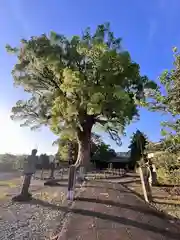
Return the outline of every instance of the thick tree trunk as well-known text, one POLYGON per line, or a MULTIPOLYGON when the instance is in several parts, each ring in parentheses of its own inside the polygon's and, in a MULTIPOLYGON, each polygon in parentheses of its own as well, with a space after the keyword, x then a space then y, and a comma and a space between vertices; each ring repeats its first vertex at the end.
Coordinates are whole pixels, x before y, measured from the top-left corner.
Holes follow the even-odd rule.
POLYGON ((91 130, 93 125, 93 121, 90 117, 83 125, 83 130, 77 129, 78 152, 78 154, 76 163, 70 167, 69 173, 68 190, 68 195, 67 197, 69 200, 73 200, 75 183, 76 179, 76 171, 79 167, 80 169, 80 175, 78 179, 82 182, 85 178, 85 174, 88 169, 88 168, 90 165, 90 148, 91 134, 91 130))
POLYGON ((77 163, 80 168, 80 173, 82 177, 84 177, 83 175, 85 174, 89 167, 90 163, 90 146, 89 141, 88 139, 84 140, 87 142, 81 142, 80 140, 79 145, 78 154, 77 163))
POLYGON ((89 131, 89 128, 87 132, 80 132, 78 135, 78 155, 77 160, 75 164, 79 169, 79 179, 83 181, 85 177, 87 171, 88 171, 90 164, 90 150, 91 132, 91 128, 89 131))

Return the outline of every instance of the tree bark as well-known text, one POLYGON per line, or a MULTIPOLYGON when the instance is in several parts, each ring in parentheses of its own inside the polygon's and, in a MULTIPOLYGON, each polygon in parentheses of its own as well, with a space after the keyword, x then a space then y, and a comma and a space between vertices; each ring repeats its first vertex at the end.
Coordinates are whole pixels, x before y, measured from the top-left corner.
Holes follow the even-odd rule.
POLYGON ((87 117, 83 123, 81 124, 82 128, 83 129, 77 128, 78 153, 77 159, 75 163, 75 164, 71 166, 69 171, 68 190, 68 194, 67 198, 71 200, 73 200, 75 184, 76 180, 76 171, 79 167, 80 169, 80 174, 79 179, 82 183, 83 180, 84 182, 86 170, 87 171, 90 164, 90 149, 91 133, 92 127, 94 123, 94 121, 93 117, 89 116, 87 116, 87 117))
POLYGON ((90 124, 82 131, 79 130, 77 134, 78 146, 78 153, 77 160, 75 164, 79 169, 80 167, 80 174, 79 178, 82 180, 84 180, 86 172, 88 171, 90 164, 90 151, 91 133, 92 125, 90 124))

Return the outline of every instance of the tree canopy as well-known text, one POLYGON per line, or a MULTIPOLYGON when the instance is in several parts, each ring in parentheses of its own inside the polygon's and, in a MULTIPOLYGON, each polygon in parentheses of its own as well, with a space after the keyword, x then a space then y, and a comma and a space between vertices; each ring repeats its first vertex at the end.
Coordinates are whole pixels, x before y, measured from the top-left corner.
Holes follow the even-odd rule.
POLYGON ((140 66, 132 60, 128 51, 125 51, 122 47, 120 38, 116 38, 111 30, 109 24, 98 25, 93 34, 88 27, 80 36, 75 36, 68 38, 63 35, 52 32, 48 35, 44 35, 32 37, 28 40, 23 39, 19 47, 13 48, 7 44, 7 50, 17 56, 17 61, 12 72, 16 86, 22 86, 25 92, 29 93, 29 97, 26 101, 19 100, 12 109, 12 119, 17 120, 22 120, 22 126, 29 126, 32 128, 36 128, 42 125, 48 125, 54 133, 60 136, 66 133, 74 133, 78 141, 79 147, 79 152, 78 157, 83 161, 88 160, 90 149, 90 140, 92 128, 94 124, 101 124, 117 144, 121 144, 119 133, 123 132, 126 125, 130 123, 134 118, 138 116, 138 109, 137 104, 144 99, 144 88, 156 88, 156 84, 150 80, 145 76, 140 75, 140 66))
POLYGON ((173 49, 174 55, 173 54, 174 60, 174 64, 172 69, 170 70, 165 70, 161 75, 159 78, 160 82, 160 86, 153 93, 151 97, 151 101, 152 100, 149 104, 151 110, 155 111, 159 111, 168 116, 169 120, 162 122, 162 134, 164 137, 164 145, 165 149, 171 151, 175 152, 180 150, 180 83, 179 79, 180 73, 180 55, 176 48, 173 49))

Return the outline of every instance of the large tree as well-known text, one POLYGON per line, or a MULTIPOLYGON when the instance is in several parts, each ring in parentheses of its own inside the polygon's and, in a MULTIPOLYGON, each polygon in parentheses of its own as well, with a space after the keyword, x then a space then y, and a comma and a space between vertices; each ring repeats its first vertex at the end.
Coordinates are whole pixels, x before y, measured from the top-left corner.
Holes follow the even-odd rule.
POLYGON ((151 110, 155 111, 159 111, 166 115, 167 121, 162 122, 162 135, 164 136, 164 140, 162 146, 164 146, 166 150, 174 152, 180 151, 180 55, 176 47, 173 49, 174 55, 174 61, 173 68, 170 70, 165 70, 161 75, 159 78, 160 82, 160 86, 156 89, 157 90, 152 92, 151 98, 151 102, 149 102, 149 106, 151 110))
POLYGON ((48 36, 44 34, 27 40, 22 40, 21 44, 18 48, 14 48, 7 46, 8 51, 17 55, 17 61, 12 72, 15 85, 23 87, 24 91, 28 92, 28 100, 24 101, 20 100, 15 105, 12 110, 12 119, 23 120, 22 126, 30 126, 34 128, 44 125, 48 125, 55 134, 59 135, 63 134, 67 131, 73 132, 76 136, 78 143, 78 155, 76 164, 88 165, 90 158, 90 143, 92 128, 95 124, 101 124, 104 128, 117 143, 120 144, 120 139, 119 134, 123 132, 126 125, 130 123, 138 114, 137 102, 141 101, 144 97, 143 93, 145 88, 157 87, 153 82, 149 81, 147 77, 140 75, 140 66, 132 60, 129 53, 122 48, 121 39, 115 37, 108 24, 103 24, 98 26, 93 34, 88 27, 80 36, 74 36, 71 38, 67 38, 63 35, 52 32, 48 36))

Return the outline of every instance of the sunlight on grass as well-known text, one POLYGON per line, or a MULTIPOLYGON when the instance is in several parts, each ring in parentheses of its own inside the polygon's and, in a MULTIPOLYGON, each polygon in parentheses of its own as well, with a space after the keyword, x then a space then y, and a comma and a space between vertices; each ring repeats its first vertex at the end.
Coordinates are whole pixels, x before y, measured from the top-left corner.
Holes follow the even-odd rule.
POLYGON ((8 181, 0 181, 0 187, 6 187, 13 188, 17 186, 18 185, 17 182, 10 180, 6 180, 8 181))
POLYGON ((7 197, 7 193, 0 193, 0 200, 2 200, 6 198, 7 197))

